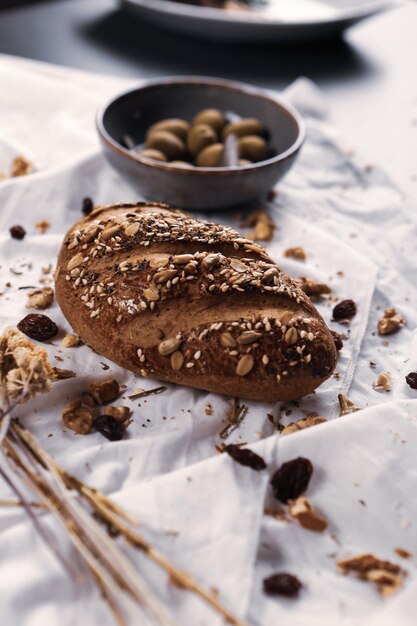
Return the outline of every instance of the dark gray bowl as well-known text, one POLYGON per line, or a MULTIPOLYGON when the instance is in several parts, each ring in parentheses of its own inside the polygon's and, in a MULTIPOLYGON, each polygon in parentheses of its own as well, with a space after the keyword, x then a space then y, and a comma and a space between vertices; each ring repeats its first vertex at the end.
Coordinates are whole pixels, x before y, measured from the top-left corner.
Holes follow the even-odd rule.
POLYGON ((303 143, 305 136, 304 122, 296 111, 266 92, 244 84, 225 80, 195 77, 175 77, 146 82, 140 87, 117 96, 103 106, 97 114, 97 128, 104 151, 111 164, 125 177, 138 188, 145 198, 168 203, 189 209, 220 209, 247 203, 266 195, 271 188, 283 177, 292 165, 303 143), (275 156, 248 166, 211 168, 183 168, 166 163, 147 160, 125 147, 123 137, 128 134, 136 144, 141 144, 150 125, 164 118, 179 117, 189 120, 199 111, 209 106, 236 113, 242 117, 257 117, 269 131, 269 142, 275 156))

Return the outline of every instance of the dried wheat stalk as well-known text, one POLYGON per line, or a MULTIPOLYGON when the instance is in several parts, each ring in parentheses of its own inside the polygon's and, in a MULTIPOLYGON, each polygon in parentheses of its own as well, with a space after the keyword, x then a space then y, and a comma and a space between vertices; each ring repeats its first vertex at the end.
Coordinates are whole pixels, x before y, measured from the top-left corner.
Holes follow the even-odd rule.
POLYGON ((90 505, 97 514, 121 534, 129 544, 141 550, 148 557, 168 573, 171 579, 180 587, 188 590, 199 596, 224 617, 232 626, 244 626, 244 624, 225 608, 214 594, 206 591, 189 575, 179 570, 174 566, 157 550, 147 542, 145 538, 136 531, 132 530, 123 520, 137 527, 138 522, 127 516, 125 512, 102 493, 86 485, 81 481, 63 470, 52 459, 40 446, 32 434, 14 421, 12 427, 12 432, 19 436, 22 441, 33 454, 42 463, 45 468, 59 476, 64 482, 68 489, 75 489, 90 505))
MULTIPOLYGON (((120 549, 112 536, 108 535, 93 517, 95 515, 124 537, 128 544, 139 549, 166 572, 175 584, 196 594, 234 626, 245 626, 224 607, 213 594, 206 591, 189 575, 180 571, 141 536, 134 528, 139 524, 122 509, 103 494, 85 484, 59 467, 29 431, 11 418, 12 409, 35 395, 49 390, 52 382, 58 380, 55 369, 49 364, 46 351, 36 346, 15 329, 8 328, 0 338, 0 390, 3 407, 0 411, 0 445, 3 454, 0 458, 0 474, 14 493, 16 500, 2 501, 6 506, 19 505, 24 507, 37 531, 70 574, 75 578, 80 575, 64 557, 55 538, 42 524, 34 512, 33 508, 44 508, 49 511, 65 531, 78 553, 84 561, 119 626, 127 626, 125 616, 129 616, 129 623, 149 624, 148 617, 162 626, 175 626, 157 598, 134 566, 120 549), (37 502, 27 501, 22 484, 38 498, 37 502), (80 499, 73 497, 74 491, 78 493, 80 499)), ((236 420, 238 424, 241 411, 237 410, 236 420)))

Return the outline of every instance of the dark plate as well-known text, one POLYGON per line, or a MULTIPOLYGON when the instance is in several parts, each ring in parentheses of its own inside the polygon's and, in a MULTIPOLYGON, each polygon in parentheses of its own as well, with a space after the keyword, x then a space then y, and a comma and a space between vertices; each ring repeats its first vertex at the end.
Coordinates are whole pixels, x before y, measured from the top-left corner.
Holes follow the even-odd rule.
POLYGON ((260 10, 248 11, 241 11, 202 7, 170 0, 119 0, 125 8, 142 20, 146 20, 164 28, 194 37, 225 41, 229 43, 238 42, 258 43, 262 45, 266 43, 289 43, 302 42, 332 37, 361 21, 388 9, 401 5, 401 0, 275 0, 275 8, 271 11, 272 1, 258 4, 260 10))

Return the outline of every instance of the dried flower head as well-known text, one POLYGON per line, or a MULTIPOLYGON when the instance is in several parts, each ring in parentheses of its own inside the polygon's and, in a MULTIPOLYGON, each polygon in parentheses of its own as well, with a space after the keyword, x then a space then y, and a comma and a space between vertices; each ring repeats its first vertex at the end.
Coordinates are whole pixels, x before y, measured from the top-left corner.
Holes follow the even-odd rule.
POLYGON ((30 341, 20 332, 14 328, 8 327, 0 338, 0 360, 1 382, 3 394, 7 399, 25 401, 37 394, 49 391, 53 377, 53 368, 49 362, 47 353, 45 349, 37 346, 30 341))

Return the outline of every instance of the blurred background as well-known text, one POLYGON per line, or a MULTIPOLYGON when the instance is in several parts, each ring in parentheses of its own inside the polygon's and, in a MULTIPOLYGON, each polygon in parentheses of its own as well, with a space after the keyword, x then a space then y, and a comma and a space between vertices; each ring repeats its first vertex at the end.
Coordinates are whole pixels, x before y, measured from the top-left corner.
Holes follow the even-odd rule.
POLYGON ((415 167, 417 152, 417 3, 405 1, 398 7, 370 18, 351 28, 339 37, 311 42, 254 44, 207 40, 162 29, 128 13, 117 0, 0 0, 0 52, 97 72, 138 78, 193 74, 224 77, 243 81, 279 92, 300 76, 307 76, 317 83, 326 95, 333 119, 351 140, 383 163, 405 187, 414 194, 417 188, 417 174, 415 167))

